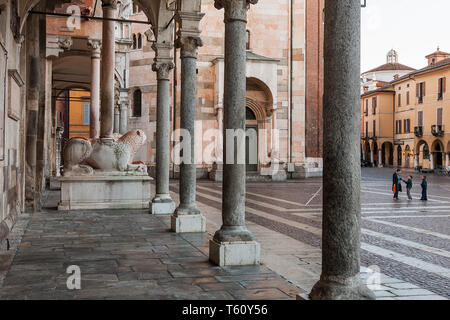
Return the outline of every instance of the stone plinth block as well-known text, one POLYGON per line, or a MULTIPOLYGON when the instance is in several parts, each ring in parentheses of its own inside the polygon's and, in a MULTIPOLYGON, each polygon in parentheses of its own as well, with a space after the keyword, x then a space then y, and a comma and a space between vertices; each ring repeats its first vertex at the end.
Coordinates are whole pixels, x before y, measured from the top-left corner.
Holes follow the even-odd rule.
POLYGON ((173 216, 171 218, 171 231, 178 233, 195 233, 206 232, 206 218, 202 215, 182 215, 177 217, 173 216))
POLYGON ((151 214, 156 215, 169 215, 173 214, 176 208, 176 207, 175 203, 171 200, 160 200, 162 201, 157 200, 159 201, 154 201, 150 203, 150 210, 151 214))
POLYGON ((61 200, 57 210, 107 209, 144 209, 149 208, 151 182, 152 178, 147 175, 96 175, 92 176, 83 176, 61 177, 61 200))
POLYGON ((255 241, 241 242, 225 242, 219 243, 213 240, 210 240, 209 251, 209 257, 211 261, 219 266, 235 266, 258 265, 260 264, 260 244, 255 241))

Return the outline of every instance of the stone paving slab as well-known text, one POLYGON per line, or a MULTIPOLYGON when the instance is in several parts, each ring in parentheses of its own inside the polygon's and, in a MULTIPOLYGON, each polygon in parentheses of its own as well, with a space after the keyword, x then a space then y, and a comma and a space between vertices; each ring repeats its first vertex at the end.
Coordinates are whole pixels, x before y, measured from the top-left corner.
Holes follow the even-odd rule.
POLYGON ((265 266, 235 267, 218 267, 208 262, 208 254, 204 250, 208 243, 210 236, 206 234, 177 235, 169 232, 167 226, 169 217, 154 217, 146 211, 122 211, 68 212, 63 214, 53 211, 48 211, 31 215, 22 215, 19 222, 14 247, 10 251, 0 254, 0 271, 4 278, 0 287, 0 299, 44 299, 48 300, 71 299, 225 299, 294 299, 301 290, 265 266), (67 290, 67 280, 70 275, 66 273, 67 266, 76 265, 81 269, 81 290, 67 290))

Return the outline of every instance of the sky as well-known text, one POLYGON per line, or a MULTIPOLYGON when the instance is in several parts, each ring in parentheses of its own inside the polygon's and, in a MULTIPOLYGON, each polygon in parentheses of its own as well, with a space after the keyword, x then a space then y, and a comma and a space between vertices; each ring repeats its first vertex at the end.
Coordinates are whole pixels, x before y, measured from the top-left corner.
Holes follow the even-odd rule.
POLYGON ((367 7, 362 9, 362 40, 361 71, 364 72, 386 63, 386 56, 388 51, 393 48, 399 53, 399 62, 408 66, 418 69, 425 67, 427 63, 425 56, 435 51, 439 45, 441 51, 450 52, 450 0, 367 0, 367 7))

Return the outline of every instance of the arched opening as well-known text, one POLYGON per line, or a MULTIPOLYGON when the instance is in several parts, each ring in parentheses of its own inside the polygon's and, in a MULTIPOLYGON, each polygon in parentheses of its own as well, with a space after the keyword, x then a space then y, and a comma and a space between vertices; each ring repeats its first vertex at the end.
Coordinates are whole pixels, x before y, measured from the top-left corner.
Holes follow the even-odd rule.
POLYGON ((397 166, 400 167, 402 166, 402 159, 403 161, 402 154, 402 150, 401 146, 398 146, 397 149, 397 166))
POLYGON ((410 146, 408 145, 406 145, 404 153, 405 163, 405 165, 403 165, 407 168, 411 168, 412 163, 411 158, 413 159, 413 157, 410 146))
POLYGON ((435 140, 432 146, 433 163, 433 167, 437 169, 440 168, 442 168, 444 165, 444 148, 443 143, 439 140, 435 140))
POLYGON ((137 49, 137 39, 136 34, 133 34, 132 39, 133 37, 132 42, 133 40, 132 49, 135 50, 137 49))
POLYGON ((382 160, 381 160, 384 167, 389 166, 393 166, 394 164, 394 154, 393 156, 394 151, 393 144, 390 142, 384 142, 381 147, 382 153, 382 160))
POLYGON ((258 156, 258 126, 256 116, 254 112, 248 107, 246 107, 246 172, 254 172, 258 171, 258 160, 257 162, 258 156))
POLYGON ((416 150, 417 164, 419 167, 428 169, 431 168, 430 159, 430 150, 428 145, 426 141, 422 140, 420 140, 415 150, 416 150))
POLYGON ((135 117, 141 117, 142 113, 142 91, 139 89, 138 89, 134 91, 133 98, 133 105, 132 116, 135 117))
POLYGON ((366 141, 364 150, 365 152, 365 160, 369 162, 370 164, 371 162, 371 150, 370 143, 367 141, 366 141))
POLYGON ((138 34, 137 47, 138 49, 142 49, 142 34, 140 33, 138 34))
POLYGON ((380 159, 379 158, 378 146, 377 142, 374 142, 373 145, 373 152, 374 166, 377 167, 378 167, 380 159))

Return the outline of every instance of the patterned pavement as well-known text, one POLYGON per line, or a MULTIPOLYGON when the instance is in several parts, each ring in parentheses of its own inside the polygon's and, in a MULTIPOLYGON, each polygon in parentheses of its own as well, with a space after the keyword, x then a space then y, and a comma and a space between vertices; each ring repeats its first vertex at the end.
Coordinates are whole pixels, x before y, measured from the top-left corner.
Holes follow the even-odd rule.
MULTIPOLYGON (((0 254, 0 299, 250 299, 293 299, 296 295, 309 292, 320 275, 321 253, 320 249, 322 185, 321 178, 281 183, 248 183, 246 211, 248 226, 262 246, 262 267, 224 268, 215 267, 208 262, 208 240, 221 225, 221 184, 208 181, 200 181, 198 185, 198 203, 207 220, 207 234, 181 236, 168 232, 169 219, 152 217, 145 211, 125 211, 71 212, 65 214, 49 209, 45 213, 21 216, 11 237, 11 250, 0 254), (70 265, 79 265, 82 272, 82 290, 68 291, 66 268, 70 265)), ((378 286, 371 286, 379 299, 450 299, 450 179, 445 177, 429 177, 429 203, 423 203, 418 200, 408 201, 403 193, 400 200, 394 203, 390 190, 392 171, 387 169, 364 169, 362 187, 362 279, 380 279, 378 286), (370 270, 380 271, 379 276, 370 270)), ((57 192, 50 192, 47 203, 54 206, 59 196, 57 192)), ((171 184, 174 200, 177 200, 178 183, 174 180, 171 184)), ((416 185, 412 192, 416 199, 421 190, 416 185)))

